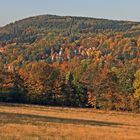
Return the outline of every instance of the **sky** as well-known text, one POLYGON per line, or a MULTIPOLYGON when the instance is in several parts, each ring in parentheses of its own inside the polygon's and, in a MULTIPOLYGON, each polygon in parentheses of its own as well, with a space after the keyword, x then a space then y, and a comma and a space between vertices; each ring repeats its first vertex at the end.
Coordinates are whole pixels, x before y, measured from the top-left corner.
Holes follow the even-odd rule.
POLYGON ((71 16, 82 16, 98 18, 102 18, 118 20, 140 21, 140 0, 0 0, 0 26, 3 26, 7 24, 18 20, 21 19, 32 16, 50 14, 54 15, 71 16))

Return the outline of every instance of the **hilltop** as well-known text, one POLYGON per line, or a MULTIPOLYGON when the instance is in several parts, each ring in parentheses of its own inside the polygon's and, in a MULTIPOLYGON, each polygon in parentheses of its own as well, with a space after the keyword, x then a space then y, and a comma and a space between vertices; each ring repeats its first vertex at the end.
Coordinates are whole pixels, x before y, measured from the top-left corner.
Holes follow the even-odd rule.
POLYGON ((21 42, 27 42, 31 43, 33 42, 40 37, 46 36, 45 35, 49 32, 53 32, 57 34, 61 34, 67 36, 72 36, 83 33, 94 33, 119 32, 124 32, 129 34, 131 33, 136 34, 140 33, 140 23, 136 22, 124 21, 119 21, 103 19, 90 18, 86 17, 80 17, 62 16, 48 15, 44 15, 42 16, 37 16, 24 19, 7 25, 1 28, 0 29, 0 41, 12 41, 16 39, 17 39, 21 42))

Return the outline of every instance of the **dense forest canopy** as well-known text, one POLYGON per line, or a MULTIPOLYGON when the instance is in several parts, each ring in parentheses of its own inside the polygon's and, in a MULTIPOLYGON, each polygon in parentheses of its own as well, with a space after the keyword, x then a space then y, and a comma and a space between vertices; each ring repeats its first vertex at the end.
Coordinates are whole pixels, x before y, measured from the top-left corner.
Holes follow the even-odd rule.
POLYGON ((140 110, 140 23, 127 21, 115 21, 111 20, 82 17, 59 16, 49 15, 45 15, 43 16, 38 16, 25 19, 12 23, 0 28, 0 101, 9 102, 17 102, 50 105, 90 107, 101 109, 122 110, 140 110))

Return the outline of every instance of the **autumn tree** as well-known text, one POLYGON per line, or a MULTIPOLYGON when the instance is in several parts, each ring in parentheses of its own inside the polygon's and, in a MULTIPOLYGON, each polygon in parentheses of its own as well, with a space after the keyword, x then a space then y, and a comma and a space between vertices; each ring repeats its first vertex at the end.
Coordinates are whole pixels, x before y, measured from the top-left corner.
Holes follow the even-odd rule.
POLYGON ((23 80, 20 76, 17 71, 9 71, 6 69, 1 69, 0 72, 0 91, 1 101, 5 101, 8 102, 6 101, 13 102, 24 103, 26 100, 25 94, 26 92, 24 85, 23 80))
POLYGON ((45 62, 33 62, 35 63, 31 63, 26 66, 22 73, 21 73, 24 79, 26 87, 27 87, 28 94, 27 95, 30 102, 36 103, 49 104, 49 103, 52 104, 53 94, 52 92, 54 87, 55 82, 59 74, 59 71, 51 66, 45 62))
POLYGON ((134 96, 137 102, 138 102, 138 106, 140 109, 140 70, 138 70, 135 75, 135 79, 134 84, 135 92, 134 96))

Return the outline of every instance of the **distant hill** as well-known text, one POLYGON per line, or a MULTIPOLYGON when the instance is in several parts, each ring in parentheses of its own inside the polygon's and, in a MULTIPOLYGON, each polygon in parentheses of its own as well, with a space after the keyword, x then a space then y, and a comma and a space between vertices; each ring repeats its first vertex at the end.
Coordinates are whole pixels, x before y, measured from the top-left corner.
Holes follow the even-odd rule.
POLYGON ((18 40, 21 42, 28 42, 32 43, 33 42, 38 38, 46 35, 46 33, 51 32, 60 33, 66 36, 68 36, 80 33, 87 33, 92 32, 90 33, 115 32, 125 32, 128 34, 136 34, 140 33, 140 23, 136 22, 122 21, 109 20, 105 19, 100 19, 84 17, 80 17, 62 16, 48 15, 45 15, 41 16, 37 16, 28 18, 18 21, 14 22, 16 23, 11 23, 1 28, 0 29, 0 41, 9 41, 18 40))

